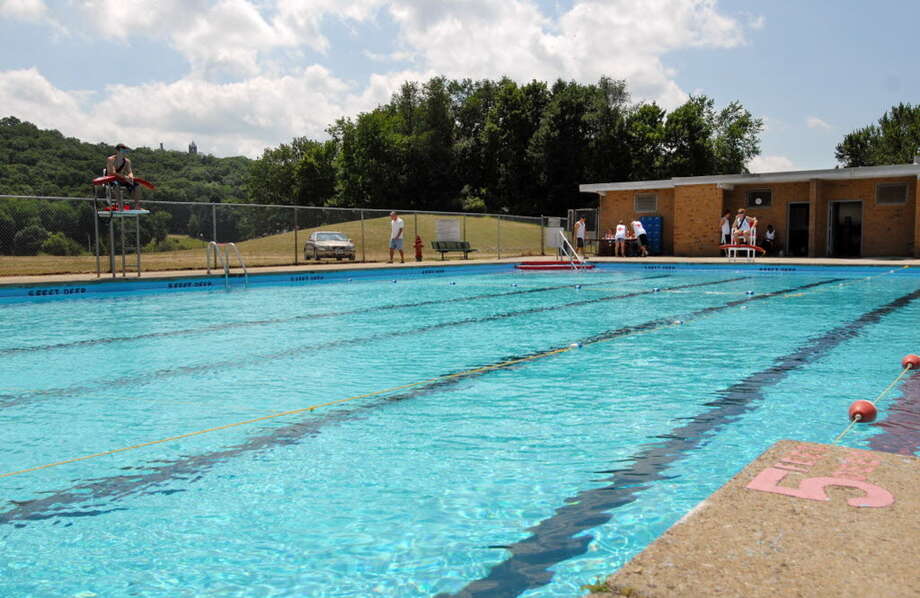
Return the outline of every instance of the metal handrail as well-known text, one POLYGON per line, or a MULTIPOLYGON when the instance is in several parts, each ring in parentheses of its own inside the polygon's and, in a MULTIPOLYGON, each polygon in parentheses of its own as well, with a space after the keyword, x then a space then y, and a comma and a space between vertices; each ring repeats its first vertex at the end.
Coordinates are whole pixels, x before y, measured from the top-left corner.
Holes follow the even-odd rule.
POLYGON ((238 248, 235 243, 231 242, 226 245, 231 247, 236 255, 244 274, 244 286, 248 288, 248 271, 245 264, 240 252, 238 248))
POLYGON ((569 260, 574 271, 577 270, 579 264, 583 264, 585 260, 578 255, 575 249, 568 240, 563 231, 558 231, 563 244, 560 247, 565 255, 569 260), (572 253, 568 253, 570 249, 572 253))
POLYGON ((230 270, 228 253, 223 246, 228 246, 232 248, 239 262, 244 274, 244 286, 248 287, 248 272, 243 259, 235 243, 220 244, 214 241, 210 241, 206 249, 206 261, 207 273, 211 275, 211 256, 213 251, 214 259, 214 269, 219 266, 218 255, 220 258, 220 263, 223 267, 225 279, 225 288, 229 288, 229 278, 230 270))

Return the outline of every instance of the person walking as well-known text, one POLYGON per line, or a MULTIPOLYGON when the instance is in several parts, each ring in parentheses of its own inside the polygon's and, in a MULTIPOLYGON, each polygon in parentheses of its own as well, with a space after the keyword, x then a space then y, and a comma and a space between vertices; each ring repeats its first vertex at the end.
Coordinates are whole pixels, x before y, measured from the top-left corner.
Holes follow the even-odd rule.
POLYGON ((391 225, 391 232, 389 244, 389 259, 388 263, 393 263, 394 254, 394 250, 398 250, 400 257, 400 263, 404 263, 404 253, 403 249, 405 224, 403 220, 399 216, 396 211, 390 211, 391 225))

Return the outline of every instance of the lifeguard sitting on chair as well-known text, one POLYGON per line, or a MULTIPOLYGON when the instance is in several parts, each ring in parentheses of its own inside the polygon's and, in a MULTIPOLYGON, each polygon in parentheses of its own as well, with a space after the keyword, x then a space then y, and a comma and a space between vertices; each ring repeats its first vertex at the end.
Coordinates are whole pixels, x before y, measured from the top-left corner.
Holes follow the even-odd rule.
POLYGON ((747 217, 744 208, 738 210, 738 213, 732 225, 731 238, 731 245, 756 245, 756 229, 757 219, 753 217, 747 217))
POLYGON ((104 176, 93 178, 93 185, 97 188, 96 197, 107 201, 110 205, 109 210, 114 209, 120 211, 127 209, 127 204, 123 196, 122 190, 128 190, 128 200, 134 203, 134 210, 140 210, 140 185, 154 191, 156 186, 143 179, 134 176, 131 161, 127 158, 128 146, 119 143, 116 147, 117 153, 107 158, 104 176))
POLYGON ((129 190, 129 197, 133 202, 138 202, 140 198, 139 184, 134 178, 131 162, 127 155, 130 150, 126 145, 121 143, 115 146, 116 154, 112 155, 107 158, 106 169, 106 176, 116 176, 114 183, 129 190))

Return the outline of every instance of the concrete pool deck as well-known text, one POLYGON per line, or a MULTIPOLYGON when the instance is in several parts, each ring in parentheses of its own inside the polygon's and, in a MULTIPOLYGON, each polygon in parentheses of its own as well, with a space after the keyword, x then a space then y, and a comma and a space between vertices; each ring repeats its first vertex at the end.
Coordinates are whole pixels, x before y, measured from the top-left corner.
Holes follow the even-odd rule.
POLYGON ((920 595, 920 483, 920 457, 785 440, 778 442, 606 580, 607 591, 594 591, 593 598, 610 597, 652 598, 682 596, 714 596, 746 598, 868 596, 902 598, 920 595))
MULTIPOLYGON (((465 260, 461 259, 412 261, 390 264, 382 262, 362 263, 349 263, 343 262, 251 267, 248 272, 252 275, 353 270, 368 270, 390 268, 408 268, 459 267, 467 265, 510 264, 526 261, 552 261, 558 258, 551 256, 526 256, 500 259, 465 260)), ((97 278, 96 273, 0 276, 0 286, 42 285, 49 284, 144 280, 209 276, 207 270, 202 268, 185 270, 143 271, 139 278, 135 272, 130 272, 123 278, 120 273, 114 278, 108 272, 97 278)), ((895 268, 905 267, 920 268, 920 259, 899 258, 881 259, 864 258, 856 259, 828 258, 759 258, 753 264, 772 266, 813 266, 868 267, 879 266, 895 268)), ((700 258, 672 257, 625 258, 589 257, 589 262, 601 264, 702 264, 747 265, 744 261, 730 262, 724 257, 700 258)), ((213 268, 211 276, 223 276, 222 272, 213 268)), ((241 273, 240 268, 231 268, 234 274, 241 273)))

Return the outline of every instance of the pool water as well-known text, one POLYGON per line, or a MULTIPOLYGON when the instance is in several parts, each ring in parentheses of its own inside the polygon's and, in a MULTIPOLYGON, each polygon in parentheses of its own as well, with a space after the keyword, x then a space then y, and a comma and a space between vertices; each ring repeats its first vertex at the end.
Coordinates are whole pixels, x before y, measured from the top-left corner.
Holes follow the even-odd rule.
MULTIPOLYGON (((0 478, 0 596, 394 596, 578 596, 582 585, 616 570, 779 438, 829 443, 845 427, 847 406, 857 398, 873 399, 898 373, 901 356, 919 350, 915 324, 920 318, 920 277, 879 272, 869 277, 828 272, 765 275, 729 269, 673 272, 609 270, 585 273, 465 275, 264 287, 246 290, 143 294, 0 305, 0 475, 316 405, 342 401, 316 409, 0 478)), ((863 448, 882 427, 857 426, 842 443, 863 448)), ((883 417, 898 388, 879 405, 883 417)))

